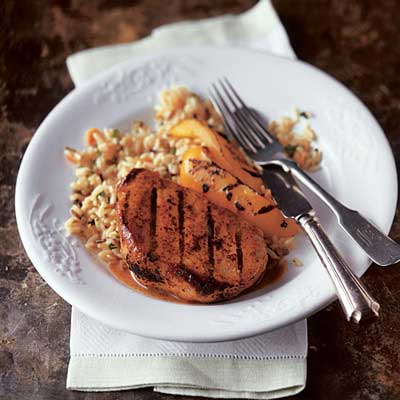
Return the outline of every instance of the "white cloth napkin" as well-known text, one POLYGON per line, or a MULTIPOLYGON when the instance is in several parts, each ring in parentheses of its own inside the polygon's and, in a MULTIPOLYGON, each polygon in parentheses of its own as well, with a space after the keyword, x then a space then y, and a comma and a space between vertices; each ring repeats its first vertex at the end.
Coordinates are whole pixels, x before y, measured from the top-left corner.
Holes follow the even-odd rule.
MULTIPOLYGON (((90 318, 73 308, 70 344, 70 359, 66 388, 84 391, 105 391, 129 389, 151 386, 157 391, 165 393, 214 397, 268 399, 292 395, 304 389, 306 379, 307 328, 305 320, 279 330, 252 338, 231 342, 202 344, 171 342, 142 338, 104 325, 90 318)), ((128 44, 109 46, 82 51, 69 57, 67 61, 68 68, 75 85, 79 85, 96 74, 118 63, 152 50, 191 44, 239 45, 270 52, 280 56, 295 58, 284 29, 269 0, 262 0, 250 10, 238 16, 229 15, 193 22, 181 22, 158 28, 147 38, 128 44)))

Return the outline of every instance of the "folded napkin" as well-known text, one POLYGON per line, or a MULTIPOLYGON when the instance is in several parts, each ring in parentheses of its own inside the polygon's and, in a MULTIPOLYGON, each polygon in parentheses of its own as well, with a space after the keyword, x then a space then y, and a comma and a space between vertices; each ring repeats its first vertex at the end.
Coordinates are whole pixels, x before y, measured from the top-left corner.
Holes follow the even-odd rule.
POLYGON ((91 391, 104 391, 130 389, 151 386, 158 392, 176 394, 231 398, 271 399, 291 395, 300 391, 305 387, 307 340, 306 320, 270 333, 237 341, 217 343, 194 343, 172 342, 144 338, 120 331, 93 320, 73 307, 71 330, 71 357, 68 370, 67 387, 74 390, 91 391))
MULTIPOLYGON (((173 394, 205 396, 211 397, 269 399, 287 396, 297 393, 304 388, 306 379, 307 329, 305 320, 285 328, 253 338, 221 343, 192 343, 170 342, 144 338, 117 330, 95 321, 73 308, 70 344, 71 356, 68 371, 67 388, 84 391, 106 391, 130 389, 151 386, 156 391, 173 394)), ((156 29, 149 37, 133 43, 86 50, 70 56, 67 60, 67 66, 75 85, 79 85, 100 72, 118 63, 156 49, 192 44, 238 45, 270 52, 280 56, 295 58, 285 31, 269 1, 262 0, 250 10, 238 16, 229 15, 192 22, 180 22, 156 29)))

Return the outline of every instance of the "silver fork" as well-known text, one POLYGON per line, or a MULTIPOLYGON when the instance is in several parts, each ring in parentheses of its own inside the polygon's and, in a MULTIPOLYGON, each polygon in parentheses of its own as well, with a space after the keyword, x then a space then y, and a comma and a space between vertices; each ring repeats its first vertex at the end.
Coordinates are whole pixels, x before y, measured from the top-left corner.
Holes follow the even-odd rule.
POLYGON ((210 97, 217 106, 221 114, 228 131, 254 161, 261 166, 278 165, 286 172, 290 172, 298 181, 302 183, 320 198, 334 213, 340 225, 347 234, 351 236, 364 251, 372 261, 379 265, 384 266, 390 265, 400 261, 400 245, 384 234, 358 212, 345 206, 325 190, 298 166, 296 162, 287 158, 284 147, 279 143, 267 129, 257 113, 243 101, 226 77, 211 85, 210 97))

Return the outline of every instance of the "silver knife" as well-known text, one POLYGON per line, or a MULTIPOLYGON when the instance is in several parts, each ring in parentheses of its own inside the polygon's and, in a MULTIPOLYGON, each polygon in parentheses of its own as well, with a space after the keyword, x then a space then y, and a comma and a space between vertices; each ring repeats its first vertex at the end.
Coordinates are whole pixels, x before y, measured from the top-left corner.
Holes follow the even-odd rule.
POLYGON ((282 168, 274 166, 264 166, 263 177, 268 187, 271 191, 277 203, 283 214, 287 217, 294 218, 307 235, 310 240, 322 263, 326 269, 335 287, 338 298, 348 321, 358 323, 362 320, 377 318, 380 306, 368 292, 366 288, 355 275, 339 253, 324 231, 316 218, 315 213, 310 203, 308 202, 303 193, 290 174, 283 171, 282 168))

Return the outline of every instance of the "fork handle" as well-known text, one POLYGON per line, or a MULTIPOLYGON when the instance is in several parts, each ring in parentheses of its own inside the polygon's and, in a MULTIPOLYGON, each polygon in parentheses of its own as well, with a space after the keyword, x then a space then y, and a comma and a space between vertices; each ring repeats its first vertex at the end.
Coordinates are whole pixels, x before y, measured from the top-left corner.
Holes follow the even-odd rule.
POLYGON ((333 244, 325 233, 320 225, 313 215, 309 214, 304 214, 296 219, 299 224, 308 236, 322 263, 325 267, 336 289, 339 301, 348 321, 351 321, 357 324, 362 320, 369 320, 378 317, 379 305, 368 292, 366 288, 354 274, 344 260, 340 255, 333 244))
POLYGON ((329 206, 336 216, 340 225, 347 234, 351 236, 364 251, 372 261, 381 266, 388 266, 400 261, 400 245, 384 234, 358 212, 348 208, 337 200, 325 190, 313 179, 300 168, 294 161, 285 159, 279 159, 270 163, 272 164, 279 165, 287 172, 291 172, 294 177, 314 193, 329 206))

